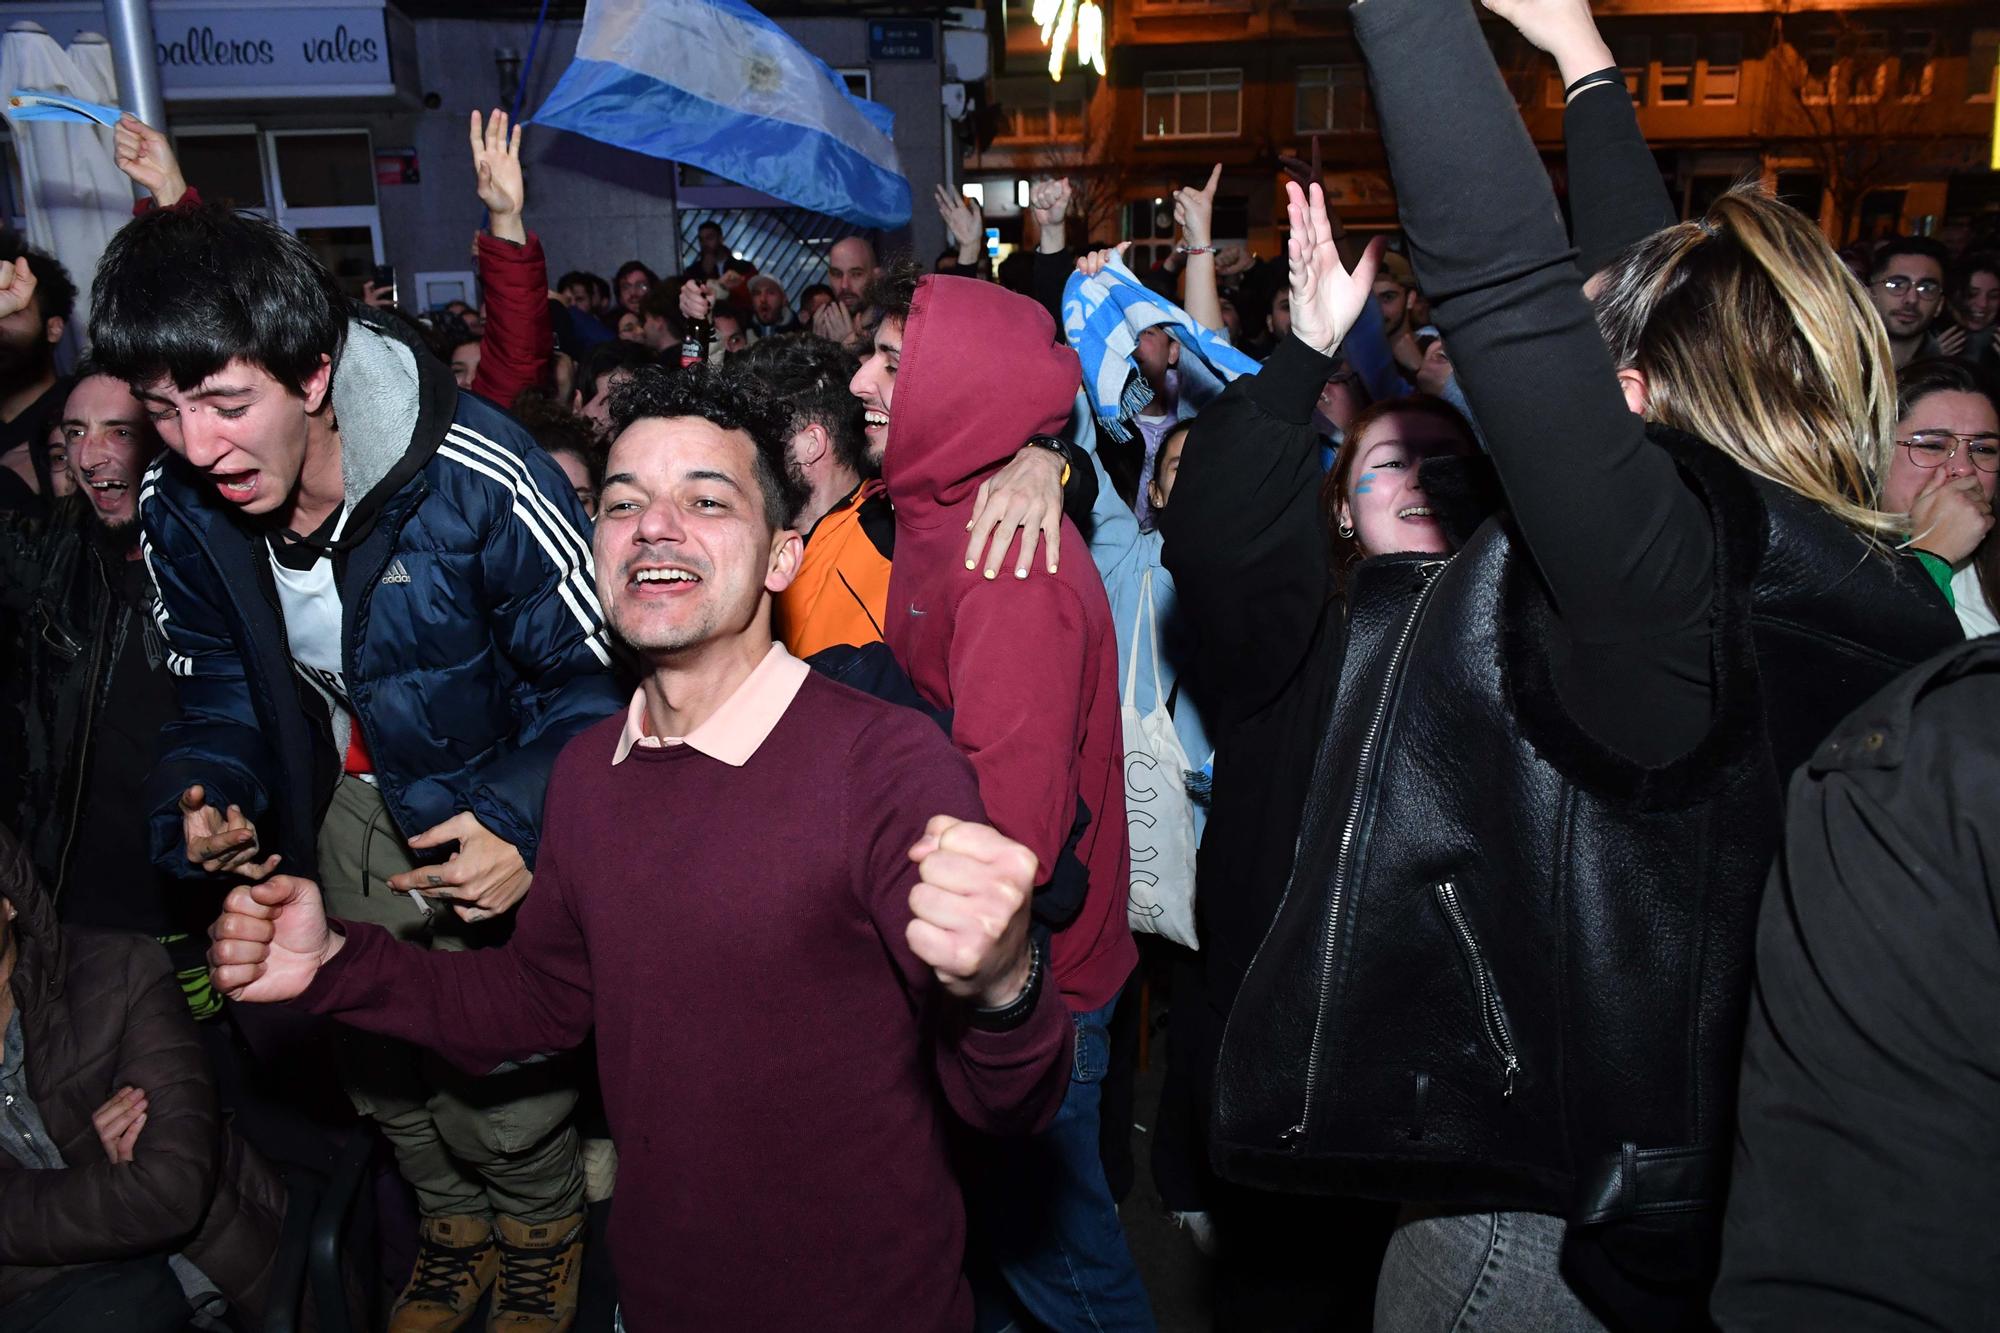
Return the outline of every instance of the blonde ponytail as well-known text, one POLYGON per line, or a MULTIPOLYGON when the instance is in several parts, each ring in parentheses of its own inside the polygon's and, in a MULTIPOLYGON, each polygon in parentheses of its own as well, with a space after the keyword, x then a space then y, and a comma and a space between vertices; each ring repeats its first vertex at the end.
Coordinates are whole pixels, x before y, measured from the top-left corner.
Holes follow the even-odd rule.
POLYGON ((1870 540, 1892 542, 1901 537, 1901 519, 1878 509, 1879 479, 1886 474, 1896 423, 1894 370, 1886 333, 1864 291, 1809 219, 1751 186, 1739 186, 1718 199, 1702 220, 1666 229, 1634 245, 1597 279, 1596 314, 1618 366, 1639 371, 1647 382, 1647 418, 1695 435, 1732 457, 1741 466, 1820 505, 1870 540))

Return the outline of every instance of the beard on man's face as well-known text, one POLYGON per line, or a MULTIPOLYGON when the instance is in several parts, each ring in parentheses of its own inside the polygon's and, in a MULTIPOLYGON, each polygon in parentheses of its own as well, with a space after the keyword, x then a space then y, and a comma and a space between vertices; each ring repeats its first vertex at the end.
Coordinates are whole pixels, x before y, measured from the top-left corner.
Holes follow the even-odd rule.
MULTIPOLYGON (((135 506, 132 516, 116 523, 109 522, 92 509, 87 522, 88 539, 100 555, 110 563, 126 559, 138 547, 141 535, 141 523, 135 506)), ((88 501, 78 495, 77 500, 88 505, 88 501)))

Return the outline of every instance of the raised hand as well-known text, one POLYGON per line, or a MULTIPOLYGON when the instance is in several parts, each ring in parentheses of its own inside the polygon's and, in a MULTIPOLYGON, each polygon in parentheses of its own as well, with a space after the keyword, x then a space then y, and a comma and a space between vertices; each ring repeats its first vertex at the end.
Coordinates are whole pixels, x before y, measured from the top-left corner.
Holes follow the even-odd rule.
POLYGON ((1191 247, 1208 246, 1212 240, 1212 219, 1214 199, 1222 171, 1222 164, 1218 162, 1214 166, 1206 183, 1202 188, 1180 187, 1173 192, 1174 219, 1181 232, 1182 243, 1191 247))
POLYGON ((1087 278, 1098 276, 1113 258, 1122 259, 1132 243, 1128 241, 1109 248, 1093 251, 1080 256, 1076 260, 1076 270, 1087 278))
POLYGON ((1067 178, 1044 178, 1033 183, 1030 194, 1030 209, 1039 229, 1038 250, 1043 253, 1054 253, 1063 249, 1066 242, 1067 216, 1073 194, 1071 183, 1067 178))
POLYGON ((958 247, 960 264, 975 262, 984 239, 983 219, 978 205, 956 190, 941 184, 936 187, 936 201, 940 216, 954 244, 958 247))
POLYGON ((210 927, 209 963, 213 985, 231 999, 254 1003, 278 1002, 296 998, 306 990, 322 966, 343 948, 345 938, 329 929, 319 888, 311 880, 277 875, 260 883, 236 887, 225 899, 222 915, 210 927))
POLYGON ((114 158, 121 171, 150 193, 159 207, 172 207, 186 195, 187 187, 171 143, 163 133, 129 114, 121 116, 114 129, 114 158))
POLYGON ((387 882, 393 890, 429 894, 456 900, 455 912, 465 921, 477 922, 510 910, 524 897, 533 878, 517 848, 489 830, 470 812, 462 812, 408 840, 411 848, 422 850, 457 841, 458 847, 442 865, 426 866, 391 877, 387 882))
POLYGON ((1235 275, 1248 271, 1255 263, 1255 256, 1242 246, 1232 245, 1221 248, 1216 255, 1216 269, 1218 276, 1226 277, 1235 275))
POLYGON ((179 800, 187 861, 200 865, 207 874, 233 873, 255 881, 269 875, 281 859, 276 853, 259 861, 260 848, 255 826, 235 804, 221 812, 207 802, 205 789, 198 783, 186 789, 179 800))
POLYGON ((497 107, 483 125, 480 112, 470 113, 470 140, 479 197, 490 214, 489 230, 495 238, 523 242, 527 237, 521 218, 525 203, 525 184, 519 156, 522 127, 516 124, 509 133, 509 117, 497 107))
POLYGON ((905 931, 908 945, 950 994, 990 1009, 1005 1006, 1019 997, 1032 969, 1028 927, 1038 858, 993 828, 940 815, 930 820, 923 837, 908 852, 919 867, 920 879, 910 892, 912 919, 905 931))
POLYGON ((0 318, 4 318, 26 308, 34 298, 38 283, 24 255, 10 263, 0 260, 0 318))
POLYGON ((1336 246, 1322 187, 1315 182, 1307 192, 1291 181, 1285 184, 1289 224, 1288 262, 1294 335, 1312 349, 1331 356, 1369 299, 1384 241, 1379 237, 1369 243, 1351 270, 1344 266, 1336 246))
POLYGON ((1617 63, 1599 34, 1588 0, 1482 0, 1484 7, 1516 28, 1531 44, 1555 58, 1565 83, 1617 63))
POLYGON ((710 319, 714 303, 712 295, 702 280, 690 278, 684 281, 679 295, 679 307, 682 317, 689 320, 706 321, 710 319))

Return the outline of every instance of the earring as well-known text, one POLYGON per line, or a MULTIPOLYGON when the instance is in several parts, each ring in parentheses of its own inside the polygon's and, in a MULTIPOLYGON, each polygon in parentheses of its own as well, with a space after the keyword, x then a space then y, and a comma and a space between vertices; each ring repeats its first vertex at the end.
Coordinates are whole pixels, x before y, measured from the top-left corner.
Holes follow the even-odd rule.
POLYGON ((1342 522, 1338 527, 1338 535, 1344 539, 1352 539, 1355 535, 1355 528, 1346 522, 1342 522))

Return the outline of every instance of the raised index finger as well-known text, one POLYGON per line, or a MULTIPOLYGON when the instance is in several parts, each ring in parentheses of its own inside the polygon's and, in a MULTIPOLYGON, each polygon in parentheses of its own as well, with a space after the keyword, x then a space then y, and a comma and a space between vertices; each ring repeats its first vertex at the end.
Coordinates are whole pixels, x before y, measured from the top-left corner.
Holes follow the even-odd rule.
POLYGON ((1213 167, 1210 177, 1201 192, 1204 197, 1212 198, 1218 186, 1223 164, 1218 161, 1213 167))

